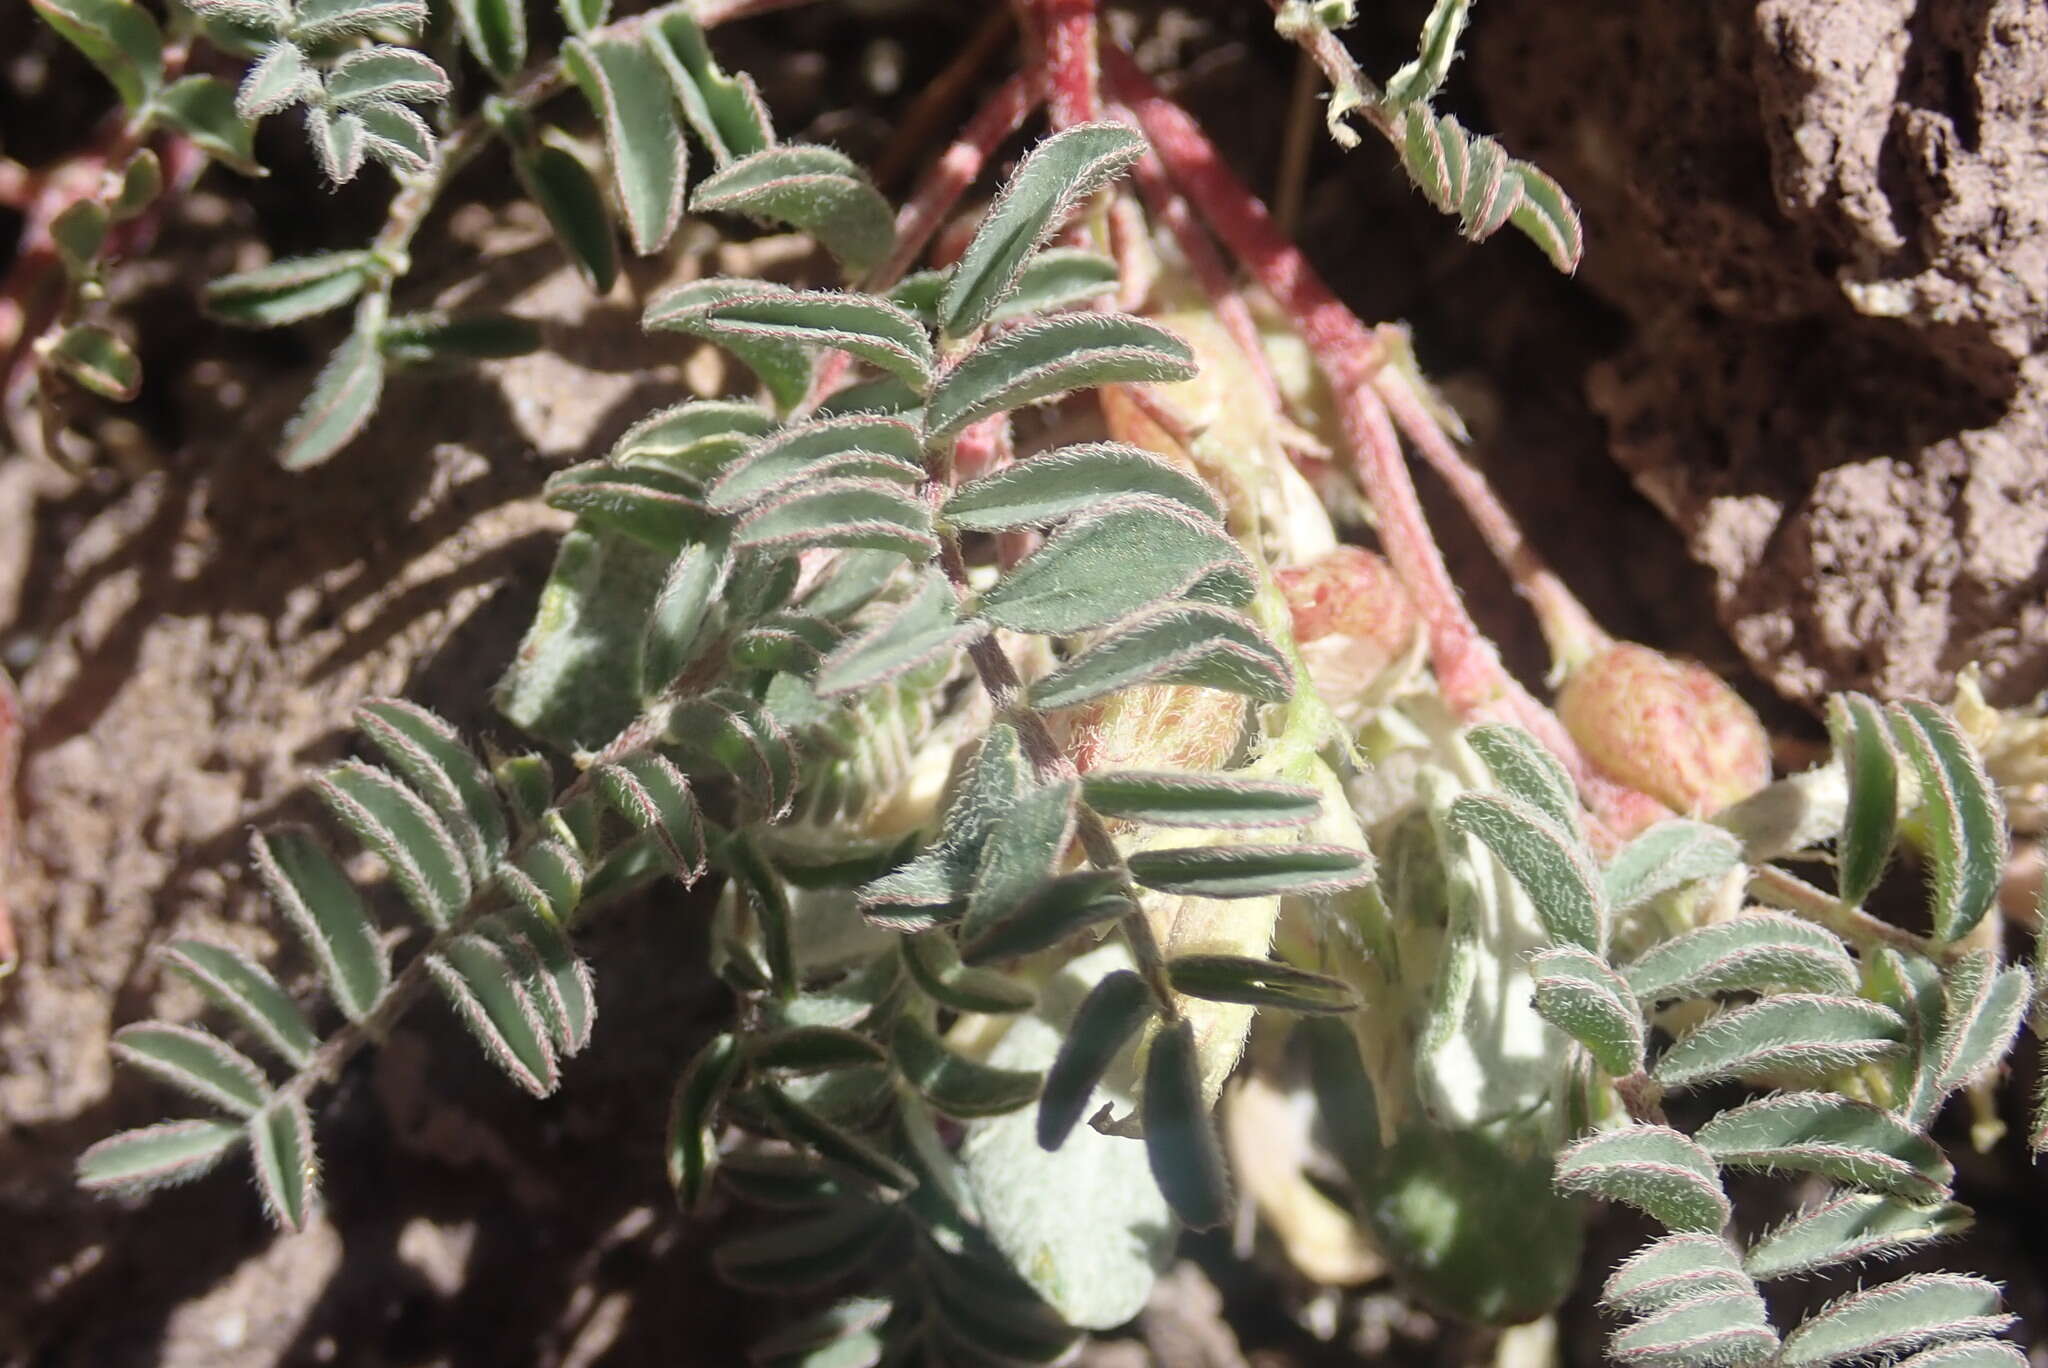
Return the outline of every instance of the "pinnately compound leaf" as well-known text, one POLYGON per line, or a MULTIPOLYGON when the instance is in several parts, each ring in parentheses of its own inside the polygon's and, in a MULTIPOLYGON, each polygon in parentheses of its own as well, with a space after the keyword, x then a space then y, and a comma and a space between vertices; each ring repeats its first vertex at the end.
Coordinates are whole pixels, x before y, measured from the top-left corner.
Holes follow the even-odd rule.
POLYGON ((361 1021, 377 1002, 390 980, 389 962, 361 896, 317 838, 303 830, 287 829, 258 834, 252 841, 252 857, 269 893, 310 951, 337 1005, 351 1021, 361 1021))
POLYGON ((291 1234, 305 1229, 318 1207, 318 1167, 310 1115, 304 1100, 293 1094, 280 1094, 246 1124, 258 1187, 268 1214, 279 1228, 291 1234))
POLYGON ((1845 1266, 1865 1259, 1890 1259, 1927 1243, 1957 1234, 1971 1223, 1969 1209, 1947 1202, 1919 1206, 1888 1196, 1865 1193, 1841 1193, 1801 1212, 1759 1237, 1744 1255, 1744 1267, 1753 1277, 1763 1280, 1801 1275, 1845 1266))
POLYGON ((1084 123, 1063 130, 1035 146, 988 211, 954 269, 938 309, 944 332, 959 338, 980 325, 1011 292, 1028 258, 1059 228, 1075 206, 1124 172, 1144 150, 1141 136, 1119 123, 1084 123))
POLYGON ((1631 1368, 1736 1368, 1765 1362, 1778 1343, 1762 1299, 1754 1290, 1709 1292, 1695 1299, 1667 1304, 1611 1335, 1607 1356, 1611 1362, 1631 1368))
POLYGON ((927 430, 930 441, 949 437, 983 418, 1071 390, 1110 383, 1174 382, 1192 378, 1195 372, 1193 352, 1184 341, 1157 326, 1132 317, 1106 314, 1070 314, 1028 322, 971 350, 941 378, 927 408, 927 430))
POLYGON ((2011 1324, 2013 1317, 2002 1310, 1998 1285, 1979 1278, 1943 1273, 1914 1275, 1869 1287, 1838 1298, 1787 1334, 1778 1362, 1789 1368, 1810 1368, 1887 1357, 1941 1343, 1995 1335, 2011 1324))
MULTIPOLYGON (((1243 574, 1247 598, 1250 586, 1244 553, 1220 525, 1192 510, 1148 498, 1120 501, 1061 527, 1036 551, 979 598, 976 614, 1010 630, 1046 634, 1064 634, 1097 629, 1177 596, 1219 571, 1243 574)), ((1151 654, 1168 656, 1187 647, 1185 639, 1162 639, 1151 654)))
POLYGON ((78 1183, 89 1190, 145 1192, 193 1180, 212 1170, 244 1137, 244 1125, 215 1119, 185 1119, 123 1131, 96 1142, 81 1155, 75 1168, 78 1183))
POLYGON ((336 817, 387 864, 394 881, 420 916, 436 929, 447 927, 469 899, 473 886, 460 849, 442 821, 418 794, 387 772, 358 761, 347 761, 330 769, 315 782, 319 794, 336 817))
POLYGON ((1617 1267, 1604 1284, 1600 1299, 1602 1305, 1640 1314, 1712 1294, 1754 1292, 1756 1286, 1719 1233, 1687 1232, 1667 1235, 1643 1247, 1617 1267))
POLYGON ((318 1037, 289 995, 262 966, 236 950, 196 940, 173 941, 163 952, 167 963, 198 986, 294 1068, 304 1067, 318 1044, 318 1037))
POLYGON ((1891 729, 1879 704, 1862 694, 1844 693, 1829 699, 1828 720, 1835 754, 1842 766, 1848 792, 1841 836, 1837 844, 1837 879, 1840 899, 1849 906, 1859 906, 1880 880, 1894 841, 1898 802, 1898 756, 1891 729))
MULTIPOLYGON (((1115 624, 1088 648, 1030 686, 1032 704, 1045 710, 1073 707, 1140 684, 1179 684, 1211 688, 1277 704, 1292 697, 1298 682, 1286 657, 1251 617, 1227 608, 1183 601, 1140 612, 1115 624)), ((1047 618, 1059 608, 1035 603, 1027 610, 1047 618)))
POLYGON ((1305 786, 1214 771, 1124 771, 1095 771, 1082 776, 1082 796, 1087 805, 1102 817, 1176 827, 1233 830, 1272 827, 1300 827, 1314 821, 1322 805, 1317 790, 1305 786))
POLYGON ((1647 1002, 1728 992, 1786 990, 1847 996, 1857 991, 1857 970, 1841 940, 1830 931, 1787 914, 1748 911, 1732 919, 1687 932, 1652 947, 1623 970, 1633 992, 1647 1002))
POLYGON ((1090 511, 1109 499, 1139 493, 1185 506, 1219 524, 1224 514, 1211 489, 1198 477, 1139 447, 1107 442, 1056 448, 1014 463, 960 487, 941 509, 941 516, 954 526, 968 530, 995 531, 1044 526, 1090 511))
POLYGON ((1544 950, 1531 961, 1536 1009, 1549 1022, 1579 1042, 1609 1075, 1622 1079, 1641 1069, 1645 1041, 1643 1015, 1625 980, 1596 955, 1574 944, 1544 950))
POLYGON ((124 1062, 203 1101, 239 1116, 249 1116, 262 1108, 271 1091, 263 1070, 239 1051, 201 1029, 161 1022, 146 1022, 123 1027, 112 1037, 112 1052, 124 1062))
POLYGON ((1336 845, 1303 843, 1194 846, 1133 852, 1127 862, 1134 880, 1150 889, 1187 896, 1223 899, 1327 893, 1369 882, 1373 876, 1371 857, 1366 850, 1336 845))
POLYGON ((1156 1181, 1172 1209, 1185 1225, 1198 1230, 1220 1226, 1229 1219, 1232 1205, 1228 1175, 1219 1138, 1204 1105, 1192 1025, 1185 1019, 1163 1025, 1153 1038, 1146 1066, 1142 1113, 1148 1157, 1156 1181))
POLYGON ((1718 1233, 1731 1212, 1713 1158, 1686 1136, 1667 1127, 1640 1124, 1595 1134, 1571 1146, 1558 1157, 1555 1181, 1562 1190, 1630 1204, 1676 1232, 1718 1233))
POLYGON ((1903 1020, 1887 1007, 1859 998, 1810 994, 1786 994, 1725 1011, 1685 1034, 1659 1058, 1652 1075, 1665 1087, 1686 1087, 1720 1079, 1762 1075, 1775 1079, 1817 1080, 1840 1070, 1887 1057, 1900 1051, 1906 1028, 1903 1020))
POLYGON ((1450 805, 1450 826, 1483 842, 1530 898, 1553 941, 1578 945, 1598 955, 1606 942, 1604 888, 1577 838, 1530 804, 1502 793, 1472 792, 1460 794, 1450 805))
POLYGON ((677 113, 662 66, 644 44, 622 37, 573 38, 563 49, 564 63, 602 122, 620 202, 636 253, 651 254, 665 245, 681 221, 686 196, 687 152, 677 113))
POLYGON ((679 1080, 670 1105, 665 1150, 668 1177, 683 1211, 694 1211, 700 1206, 720 1157, 713 1128, 718 1109, 737 1074, 742 1056, 737 1041, 730 1033, 714 1036, 692 1059, 679 1080))
POLYGON ((907 1014, 898 1016, 889 1041, 896 1066, 911 1085, 937 1112, 963 1120, 997 1116, 1027 1106, 1039 1096, 1043 1079, 1036 1072, 996 1068, 957 1053, 913 1017, 907 1014))
POLYGON ((825 657, 811 683, 820 698, 841 696, 884 684, 964 649, 989 631, 989 624, 978 620, 960 621, 955 590, 942 572, 930 568, 921 573, 915 590, 892 615, 861 634, 849 638, 825 657))
POLYGON ((1830 1093, 1792 1092, 1765 1097, 1718 1114, 1695 1132, 1694 1140, 1723 1165, 1772 1171, 1787 1170, 1819 1173, 1838 1182, 1923 1202, 1944 1196, 1953 1171, 1936 1144, 1886 1111, 1830 1093))
POLYGON ((1912 701, 1892 706, 1892 727, 1919 775, 1932 864, 1934 932, 1938 939, 1951 942, 1968 934, 1991 908, 2006 865, 2010 837, 1996 793, 1973 747, 1952 718, 1928 702, 1912 701))
POLYGON ((735 161, 701 183, 691 204, 694 211, 732 213, 785 224, 812 234, 848 271, 861 272, 886 257, 895 240, 893 214, 858 165, 831 148, 794 144, 759 151, 735 161))
POLYGON ((1624 846, 1605 870, 1604 885, 1611 914, 1618 916, 1685 885, 1726 873, 1742 862, 1741 842, 1724 829, 1710 824, 1681 818, 1658 823, 1624 846))
POLYGON ((340 344, 321 371, 305 401, 287 425, 278 459, 286 470, 302 470, 325 462, 360 434, 377 409, 385 377, 385 360, 373 335, 356 331, 340 344))
POLYGON ((1361 1004, 1357 991, 1344 981, 1268 959, 1226 954, 1178 955, 1167 962, 1168 978, 1176 992, 1208 1001, 1234 1003, 1305 1013, 1331 1014, 1355 1011, 1361 1004))
POLYGON ((1579 804, 1575 786, 1557 759, 1524 729, 1503 724, 1488 724, 1469 729, 1463 738, 1483 760, 1501 789, 1538 809, 1564 832, 1579 832, 1579 804))
POLYGON ((494 1062, 516 1083, 534 1096, 548 1096, 558 1083, 558 1068, 552 1041, 535 1003, 502 948, 475 934, 455 937, 427 960, 427 968, 465 1024, 494 1062))

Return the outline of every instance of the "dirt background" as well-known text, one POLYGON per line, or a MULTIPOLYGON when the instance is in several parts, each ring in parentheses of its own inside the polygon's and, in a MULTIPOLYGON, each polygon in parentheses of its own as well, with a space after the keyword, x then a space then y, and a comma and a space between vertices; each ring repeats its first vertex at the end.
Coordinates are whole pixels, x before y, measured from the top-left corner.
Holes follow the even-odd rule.
MULTIPOLYGON (((19 455, 0 456, 0 656, 19 678, 30 727, 21 780, 22 840, 5 885, 23 939, 23 970, 0 986, 0 1363, 49 1365, 728 1364, 778 1308, 710 1281, 707 1231, 673 1216, 656 1150, 667 1083, 722 1006, 702 967, 695 909, 663 897, 618 910, 593 929, 602 1026, 556 1097, 536 1106, 478 1067, 450 1023, 429 1012, 351 1070, 323 1108, 328 1216, 307 1236, 277 1242, 227 1173, 135 1208, 81 1198, 67 1176, 85 1142, 161 1114, 157 1090, 109 1070, 108 1032, 146 1014, 193 1015, 198 999, 159 977, 149 951, 195 931, 268 952, 275 939, 241 866, 248 828, 300 812, 307 771, 341 753, 354 700, 403 690, 475 734, 509 737, 482 700, 528 616, 558 521, 530 499, 548 470, 594 453, 646 408, 707 380, 680 349, 648 346, 627 293, 596 302, 564 273, 487 158, 422 242, 421 301, 487 267, 473 297, 542 320, 550 352, 469 375, 400 380, 372 431, 331 467, 290 478, 268 460, 276 432, 335 336, 331 325, 236 335, 196 316, 194 287, 220 270, 367 238, 382 187, 318 194, 293 127, 266 127, 259 150, 278 175, 247 187, 214 172, 165 224, 150 259, 115 282, 151 379, 140 404, 88 420, 103 455, 82 477, 19 455)), ((1587 264, 1567 280, 1518 239, 1466 245, 1406 187, 1383 147, 1315 149, 1300 237, 1361 315, 1413 323, 1423 359, 1471 418, 1485 462, 1538 543, 1613 631, 1697 655, 1736 677, 1784 728, 1811 729, 1804 707, 1832 688, 1943 695, 1961 664, 1981 660, 1996 697, 2019 702, 2048 686, 2048 15, 2037 0, 1712 0, 1665 6, 1494 0, 1480 8, 1446 105, 1558 176, 1586 217, 1587 264)), ((1321 1308, 1267 1260, 1236 1266, 1220 1241, 1197 1241, 1144 1320, 1089 1361, 1121 1368, 1473 1361, 1484 1349, 1377 1290, 1321 1308), (1326 1313, 1338 1332, 1325 1344, 1302 1326, 1326 1313)), ((889 148, 904 109, 975 26, 974 6, 865 3, 750 22, 718 37, 727 61, 760 77, 781 128, 869 159, 889 148)), ((1121 19, 1257 187, 1269 186, 1295 65, 1260 4, 1207 0, 1121 19)), ((101 108, 97 78, 10 5, 0 30, 0 147, 33 166, 74 148, 101 108)), ((1961 1196, 1988 1217, 1956 1260, 2005 1278, 2034 1335, 2048 1335, 2042 1188, 2014 1146, 1964 1161, 1961 1196)), ((1534 672, 1540 643, 1466 528, 1440 499, 1433 507, 1462 584, 1517 666, 1534 672)), ((1369 5, 1351 46, 1387 70, 1410 50, 1421 4, 1369 5)), ((1570 1356, 1582 1362, 1600 1327, 1581 1297, 1562 1318, 1570 1356)))

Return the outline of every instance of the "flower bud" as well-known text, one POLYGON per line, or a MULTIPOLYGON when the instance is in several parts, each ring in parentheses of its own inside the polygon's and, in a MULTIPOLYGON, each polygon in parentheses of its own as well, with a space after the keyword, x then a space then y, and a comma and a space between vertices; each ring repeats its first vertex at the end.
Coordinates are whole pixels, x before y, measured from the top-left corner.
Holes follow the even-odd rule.
POLYGON ((1376 704, 1414 665, 1420 640, 1419 615, 1386 559, 1356 546, 1342 545, 1307 564, 1280 569, 1274 573, 1291 611, 1294 636, 1317 692, 1340 715, 1351 721, 1355 711, 1376 704))
POLYGON ((1620 642, 1603 648, 1568 677, 1557 698, 1557 712, 1568 732, 1597 770, 1683 813, 1705 816, 1763 789, 1772 777, 1769 738, 1754 711, 1716 674, 1696 662, 1675 660, 1639 644, 1620 642))

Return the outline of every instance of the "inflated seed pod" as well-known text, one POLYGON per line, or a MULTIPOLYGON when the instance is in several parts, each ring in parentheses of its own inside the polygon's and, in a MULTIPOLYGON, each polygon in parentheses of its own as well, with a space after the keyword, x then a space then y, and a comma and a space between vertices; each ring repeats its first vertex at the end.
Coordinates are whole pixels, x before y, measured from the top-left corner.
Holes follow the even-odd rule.
POLYGON ((1342 545, 1305 564, 1281 568, 1274 573, 1290 610, 1295 640, 1318 694, 1346 721, 1355 724, 1414 674, 1421 664, 1422 632, 1414 605, 1389 563, 1381 556, 1356 546, 1342 545))
POLYGON ((1555 703, 1560 719, 1592 764, 1604 774, 1653 797, 1679 812, 1695 815, 1711 814, 1763 788, 1771 778, 1770 741, 1757 715, 1719 676, 1696 662, 1677 660, 1639 644, 1620 642, 1604 647, 1569 675, 1555 703))

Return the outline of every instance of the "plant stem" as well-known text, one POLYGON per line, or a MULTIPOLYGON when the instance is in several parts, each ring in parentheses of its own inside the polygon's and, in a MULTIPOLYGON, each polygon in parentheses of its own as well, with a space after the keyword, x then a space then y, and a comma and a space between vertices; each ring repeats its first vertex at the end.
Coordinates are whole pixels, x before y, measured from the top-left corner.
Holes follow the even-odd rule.
POLYGON ((1959 957, 1968 947, 1934 943, 1852 906, 1845 906, 1837 897, 1772 864, 1755 866, 1749 885, 1751 893, 1763 902, 1815 922, 1862 946, 1881 946, 1924 957, 1940 963, 1959 957))

